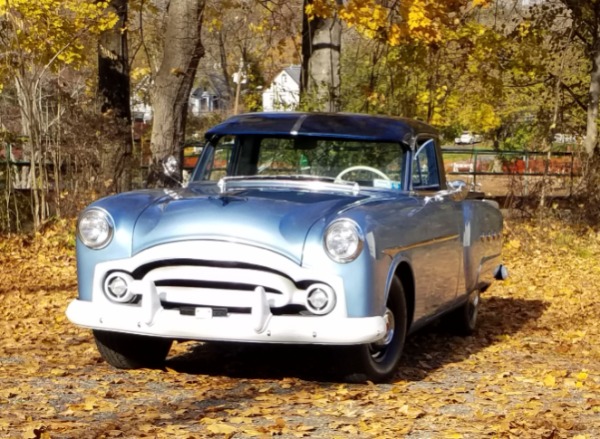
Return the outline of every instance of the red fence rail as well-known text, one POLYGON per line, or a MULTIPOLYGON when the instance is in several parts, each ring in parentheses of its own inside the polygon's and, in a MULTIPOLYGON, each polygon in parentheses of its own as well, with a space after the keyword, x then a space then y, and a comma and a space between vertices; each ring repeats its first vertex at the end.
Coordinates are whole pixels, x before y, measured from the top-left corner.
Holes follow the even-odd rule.
POLYGON ((570 152, 507 151, 474 149, 442 148, 447 176, 466 176, 470 183, 493 195, 505 195, 510 189, 514 190, 515 182, 519 187, 522 195, 528 195, 533 185, 541 182, 544 178, 551 177, 550 189, 558 195, 572 195, 574 186, 577 180, 581 175, 581 162, 577 154, 570 152))

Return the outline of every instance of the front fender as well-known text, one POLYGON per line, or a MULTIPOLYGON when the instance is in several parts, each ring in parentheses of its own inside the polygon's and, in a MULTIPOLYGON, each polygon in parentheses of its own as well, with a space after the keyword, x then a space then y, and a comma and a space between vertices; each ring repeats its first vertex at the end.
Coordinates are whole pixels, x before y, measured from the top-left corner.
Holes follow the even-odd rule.
POLYGON ((391 282, 390 271, 390 259, 377 248, 376 236, 372 229, 373 225, 365 216, 357 213, 350 215, 346 212, 344 217, 354 220, 361 228, 365 238, 363 250, 357 259, 348 263, 339 263, 331 259, 326 252, 323 239, 326 227, 337 217, 324 218, 316 223, 308 233, 303 256, 302 265, 307 268, 318 268, 335 274, 343 279, 346 296, 347 312, 349 317, 358 317, 381 316, 385 308, 387 291, 391 282))
POLYGON ((148 190, 115 195, 98 200, 89 206, 104 209, 111 217, 115 227, 113 239, 106 247, 96 250, 86 247, 77 237, 76 246, 76 251, 78 282, 78 294, 80 300, 90 301, 92 296, 93 272, 96 265, 102 262, 127 258, 132 255, 132 234, 137 220, 140 214, 163 194, 161 191, 152 191, 148 190))

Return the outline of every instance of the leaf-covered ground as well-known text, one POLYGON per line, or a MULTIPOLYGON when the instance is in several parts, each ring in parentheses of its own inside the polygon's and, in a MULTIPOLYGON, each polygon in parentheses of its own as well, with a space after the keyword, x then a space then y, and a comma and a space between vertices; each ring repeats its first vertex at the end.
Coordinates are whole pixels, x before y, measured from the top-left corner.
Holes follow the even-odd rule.
POLYGON ((480 328, 475 337, 458 338, 434 328, 410 337, 398 376, 388 384, 344 384, 331 379, 332 349, 302 349, 296 347, 176 344, 165 370, 118 371, 101 361, 89 332, 71 325, 63 314, 68 303, 76 294, 75 266, 68 227, 58 227, 34 238, 0 238, 0 438, 248 438, 252 437, 365 438, 600 438, 600 235, 555 222, 536 226, 508 221, 504 258, 512 277, 504 283, 496 283, 484 296, 480 328))

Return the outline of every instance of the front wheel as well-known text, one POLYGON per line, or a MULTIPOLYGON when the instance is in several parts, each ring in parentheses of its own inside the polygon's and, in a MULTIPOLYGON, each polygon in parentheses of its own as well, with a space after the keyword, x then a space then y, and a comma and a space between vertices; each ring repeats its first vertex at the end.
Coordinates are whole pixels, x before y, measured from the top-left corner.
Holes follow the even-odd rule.
POLYGON ((93 333, 97 347, 103 359, 114 367, 121 369, 154 368, 161 367, 164 363, 172 344, 172 340, 163 338, 138 335, 106 331, 94 330, 93 333))
POLYGON ((367 381, 380 382, 388 380, 393 376, 398 366, 402 353, 407 331, 407 322, 406 299, 401 282, 394 276, 389 294, 384 317, 386 324, 386 332, 383 338, 370 344, 354 346, 350 349, 348 362, 352 371, 346 376, 349 381, 367 381))

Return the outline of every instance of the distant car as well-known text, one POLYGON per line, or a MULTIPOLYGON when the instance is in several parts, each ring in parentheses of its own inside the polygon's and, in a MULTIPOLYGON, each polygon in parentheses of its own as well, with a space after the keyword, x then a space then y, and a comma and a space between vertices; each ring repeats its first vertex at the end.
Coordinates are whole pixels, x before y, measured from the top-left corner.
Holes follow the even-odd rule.
POLYGON ((478 143, 482 141, 482 139, 481 135, 467 131, 463 131, 460 137, 455 138, 455 143, 458 144, 471 144, 478 143))
POLYGON ((576 143, 577 140, 577 136, 573 134, 561 133, 556 133, 554 136, 554 142, 559 143, 576 143))
POLYGON ((467 335, 475 329, 481 293, 496 279, 507 276, 501 260, 503 218, 496 203, 471 194, 464 183, 446 181, 437 131, 427 125, 413 120, 354 114, 279 113, 250 114, 235 116, 209 130, 198 162, 187 188, 146 190, 119 194, 96 201, 80 213, 77 236, 78 298, 70 303, 66 313, 72 322, 92 329, 103 359, 119 369, 162 365, 173 340, 225 341, 346 346, 340 349, 340 371, 350 377, 380 381, 391 378, 397 368, 407 334, 443 315, 453 331, 467 335))

